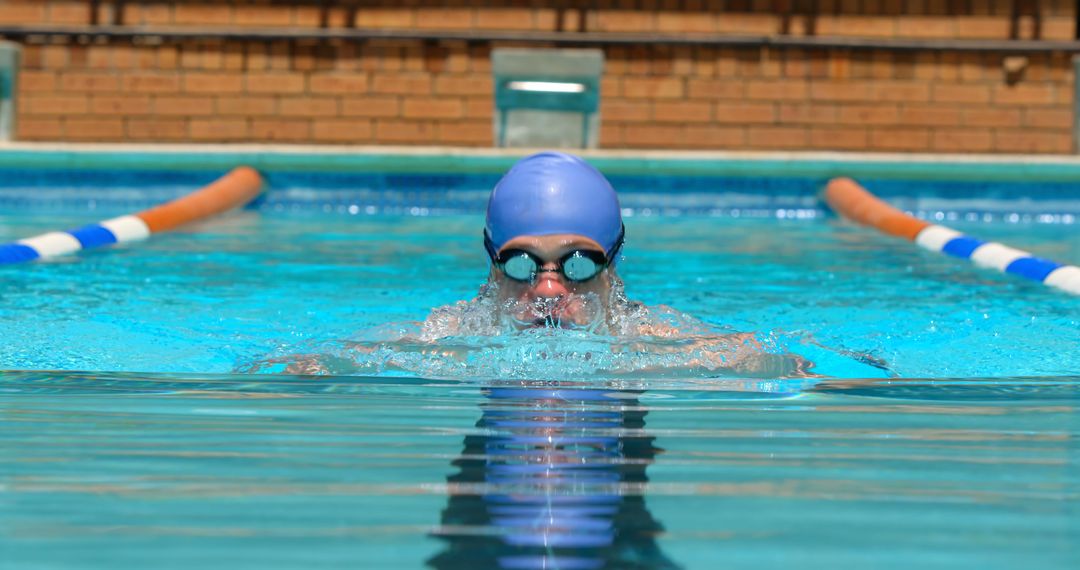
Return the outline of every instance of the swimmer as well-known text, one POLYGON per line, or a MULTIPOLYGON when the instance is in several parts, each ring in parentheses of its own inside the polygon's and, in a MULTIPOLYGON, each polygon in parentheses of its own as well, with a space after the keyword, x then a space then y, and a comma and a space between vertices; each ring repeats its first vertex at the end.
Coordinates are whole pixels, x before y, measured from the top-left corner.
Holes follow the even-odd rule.
MULTIPOLYGON (((611 337, 611 351, 629 355, 627 368, 615 365, 611 373, 647 374, 653 369, 634 356, 656 357, 656 372, 679 373, 669 367, 663 355, 678 355, 679 369, 704 369, 709 372, 766 377, 808 376, 811 363, 796 355, 770 353, 753 333, 717 334, 703 323, 665 306, 649 307, 627 298, 617 270, 626 233, 616 192, 603 174, 577 156, 559 152, 544 152, 521 159, 498 181, 489 198, 482 238, 489 262, 488 278, 475 299, 433 309, 415 334, 399 340, 412 346, 406 354, 380 343, 347 342, 352 355, 386 354, 380 367, 414 372, 436 362, 463 363, 468 359, 469 344, 454 342, 453 337, 493 337, 520 332, 566 329, 611 337)), ((259 362, 243 371, 275 370, 299 374, 343 373, 349 370, 350 356, 294 355, 259 362)))
POLYGON ((602 174, 578 157, 561 153, 548 152, 527 157, 514 165, 493 189, 489 199, 483 236, 485 248, 491 262, 489 280, 498 290, 499 305, 522 327, 583 327, 592 324, 600 312, 589 308, 590 301, 602 310, 617 279, 615 272, 625 234, 620 208, 614 189, 602 174))
MULTIPOLYGON (((579 157, 559 152, 545 152, 527 157, 516 163, 495 186, 489 198, 483 234, 483 244, 490 262, 489 278, 478 299, 494 301, 494 309, 489 315, 502 323, 492 323, 492 334, 506 332, 506 324, 515 329, 538 328, 570 328, 612 333, 613 304, 619 304, 622 284, 615 270, 619 261, 625 234, 619 203, 614 189, 602 174, 579 157)), ((464 323, 464 318, 477 316, 471 303, 462 302, 457 305, 435 309, 424 324, 424 336, 430 339, 458 333, 462 328, 477 332, 477 322, 464 323)), ((648 334, 657 332, 634 330, 633 334, 648 334)))
MULTIPOLYGON (((515 329, 542 328, 582 329, 627 339, 689 337, 673 351, 696 351, 704 356, 693 363, 707 367, 777 376, 804 375, 813 364, 794 355, 766 354, 753 334, 702 334, 707 327, 701 324, 691 326, 696 330, 684 330, 666 321, 675 320, 689 326, 691 318, 664 319, 678 313, 667 307, 650 308, 626 298, 621 280, 616 272, 626 233, 616 192, 602 173, 577 156, 559 152, 544 152, 521 159, 498 181, 489 198, 482 240, 490 262, 489 278, 478 298, 494 300, 491 317, 515 329)), ((421 337, 429 342, 467 330, 477 332, 475 301, 435 309, 423 324, 421 337)), ((494 325, 494 334, 506 331, 506 326, 494 325)))

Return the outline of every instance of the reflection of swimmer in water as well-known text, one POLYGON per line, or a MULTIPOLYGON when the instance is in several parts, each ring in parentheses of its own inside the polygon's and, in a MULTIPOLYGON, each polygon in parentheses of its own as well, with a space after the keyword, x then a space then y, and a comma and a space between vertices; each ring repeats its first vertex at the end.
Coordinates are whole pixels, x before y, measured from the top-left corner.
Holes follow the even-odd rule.
POLYGON ((703 357, 692 365, 777 376, 802 375, 812 364, 792 355, 766 354, 753 334, 703 335, 704 326, 683 317, 669 319, 677 313, 666 307, 650 308, 627 299, 616 271, 625 233, 616 192, 602 174, 577 156, 547 151, 524 158, 513 166, 494 188, 489 199, 483 241, 491 262, 489 280, 476 300, 435 309, 422 326, 421 338, 429 341, 461 334, 476 334, 491 325, 492 332, 539 327, 583 329, 622 338, 684 339, 688 342, 670 348, 683 352, 698 351, 703 357), (478 315, 477 304, 487 305, 488 310, 478 315), (485 316, 498 322, 476 323, 485 316))
MULTIPOLYGON (((491 263, 488 281, 475 299, 434 309, 413 336, 397 339, 398 344, 349 342, 345 355, 292 356, 261 361, 243 371, 279 371, 302 374, 366 372, 365 365, 380 371, 394 369, 429 375, 444 375, 444 370, 458 370, 475 346, 455 346, 451 339, 511 336, 546 329, 567 329, 604 335, 610 342, 612 361, 595 367, 606 372, 635 374, 694 370, 773 378, 806 376, 812 364, 798 355, 769 353, 752 333, 716 334, 706 326, 667 307, 650 307, 628 300, 615 269, 620 257, 625 231, 616 192, 602 174, 579 157, 557 152, 545 152, 524 158, 513 166, 497 184, 490 195, 483 237, 491 263)), ((604 359, 604 355, 592 354, 593 363, 604 359)), ((537 357, 551 359, 546 350, 537 357)), ((507 377, 501 369, 492 376, 507 377)))
POLYGON ((496 387, 487 390, 476 432, 465 436, 461 455, 452 463, 460 470, 446 479, 451 492, 435 536, 445 542, 445 548, 427 563, 438 570, 474 569, 536 569, 551 568, 673 570, 679 567, 663 553, 657 539, 664 529, 647 508, 645 487, 649 480, 646 471, 660 451, 645 426, 646 412, 633 393, 565 388, 496 387))

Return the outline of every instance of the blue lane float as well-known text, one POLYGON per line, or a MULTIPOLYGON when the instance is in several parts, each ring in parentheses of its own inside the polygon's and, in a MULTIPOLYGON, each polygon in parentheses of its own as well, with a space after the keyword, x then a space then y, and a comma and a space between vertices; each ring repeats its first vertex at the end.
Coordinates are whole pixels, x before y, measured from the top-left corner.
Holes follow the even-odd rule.
POLYGON ((149 236, 151 232, 145 223, 136 215, 128 215, 65 232, 51 232, 24 239, 8 244, 0 245, 0 264, 20 263, 74 253, 81 250, 124 242, 140 240, 149 236))
POLYGON ((890 206, 870 193, 853 180, 846 178, 837 178, 830 181, 823 196, 832 209, 848 219, 873 227, 881 232, 910 240, 926 249, 970 260, 982 267, 987 267, 1043 283, 1075 295, 1080 295, 1080 267, 1058 263, 1037 257, 1028 252, 994 242, 988 242, 971 237, 949 228, 917 219, 890 206))
POLYGON ((1037 257, 1026 251, 1018 249, 996 242, 986 242, 963 234, 947 227, 930 224, 917 235, 915 242, 923 248, 970 260, 980 267, 994 268, 1000 271, 1043 283, 1061 289, 1070 293, 1080 295, 1080 267, 1060 263, 1037 257))

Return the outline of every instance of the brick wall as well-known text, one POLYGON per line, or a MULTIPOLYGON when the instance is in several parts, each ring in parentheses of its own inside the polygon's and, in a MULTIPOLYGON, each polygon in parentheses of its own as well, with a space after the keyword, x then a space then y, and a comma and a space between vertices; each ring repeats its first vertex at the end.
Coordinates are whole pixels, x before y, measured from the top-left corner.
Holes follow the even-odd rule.
MULTIPOLYGON (((492 89, 489 42, 194 40, 156 43, 75 39, 25 42, 17 135, 21 140, 491 145, 492 89)), ((1028 55, 1022 72, 1006 75, 1003 55, 966 52, 687 46, 609 45, 602 89, 602 148, 752 149, 1071 153, 1072 149, 1073 67, 1066 53, 1028 55)), ((449 30, 635 32, 929 39, 934 38, 1071 40, 1075 37, 1074 1, 1019 2, 1040 7, 1013 19, 1011 0, 819 0, 816 12, 799 11, 813 3, 787 0, 553 2, 534 9, 528 1, 477 2, 408 0, 356 3, 221 1, 99 1, 95 13, 87 0, 0 0, 0 26, 109 24, 210 29, 351 27, 449 30)))

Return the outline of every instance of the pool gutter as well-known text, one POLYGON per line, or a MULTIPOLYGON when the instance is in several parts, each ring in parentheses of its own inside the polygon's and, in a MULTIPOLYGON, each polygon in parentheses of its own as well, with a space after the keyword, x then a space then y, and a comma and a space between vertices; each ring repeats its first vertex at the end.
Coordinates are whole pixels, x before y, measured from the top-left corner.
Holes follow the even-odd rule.
MULTIPOLYGON (((242 164, 267 172, 320 172, 499 173, 531 149, 511 149, 444 147, 232 145, 21 143, 0 143, 0 168, 174 170, 223 171, 242 164)), ((576 150, 601 170, 611 175, 791 177, 825 178, 843 176, 883 179, 927 180, 959 180, 1080 182, 1080 157, 1068 155, 973 155, 812 152, 693 152, 646 150, 576 150)))

